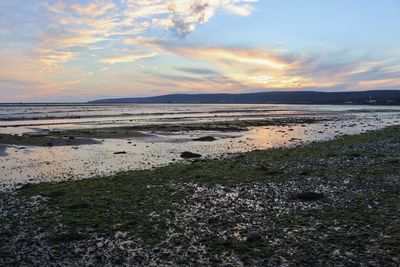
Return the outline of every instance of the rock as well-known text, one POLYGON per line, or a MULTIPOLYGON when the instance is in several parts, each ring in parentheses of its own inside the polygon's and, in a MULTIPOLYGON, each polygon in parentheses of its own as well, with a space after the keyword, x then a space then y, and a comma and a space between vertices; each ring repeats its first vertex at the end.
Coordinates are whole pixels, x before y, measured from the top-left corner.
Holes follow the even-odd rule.
POLYGON ((345 251, 347 252, 343 253, 348 257, 350 257, 350 258, 354 256, 354 253, 350 252, 345 251))
POLYGON ((187 159, 194 158, 199 158, 203 156, 199 154, 186 151, 180 154, 181 158, 187 159))
POLYGON ((124 151, 120 151, 118 152, 114 152, 115 155, 125 154, 128 152, 124 151))
POLYGON ((217 140, 217 139, 212 136, 204 136, 206 137, 202 137, 193 139, 193 141, 197 141, 210 142, 217 140))
POLYGON ((247 234, 246 239, 248 242, 252 242, 257 241, 262 239, 262 238, 261 234, 257 231, 251 231, 247 234))
POLYGON ((337 249, 333 251, 332 255, 335 257, 341 256, 340 255, 340 251, 337 249))
POLYGON ((302 192, 295 195, 294 198, 295 199, 303 201, 315 201, 321 199, 325 197, 324 194, 315 192, 302 192))
POLYGON ((212 217, 208 219, 208 224, 214 224, 218 223, 219 219, 216 217, 212 217))

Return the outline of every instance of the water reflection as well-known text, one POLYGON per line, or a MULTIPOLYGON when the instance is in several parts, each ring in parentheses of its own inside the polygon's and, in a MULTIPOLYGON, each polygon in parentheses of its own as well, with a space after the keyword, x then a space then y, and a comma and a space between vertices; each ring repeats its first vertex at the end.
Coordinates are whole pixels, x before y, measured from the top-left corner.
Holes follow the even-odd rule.
POLYGON ((32 147, 0 146, 0 184, 4 186, 13 186, 23 183, 31 182, 80 179, 96 176, 107 175, 121 171, 136 169, 144 169, 164 165, 181 160, 179 156, 182 151, 190 151, 199 153, 207 157, 218 157, 233 153, 283 146, 294 145, 317 140, 325 140, 341 134, 355 134, 368 130, 381 128, 388 125, 399 124, 399 112, 376 112, 360 113, 356 113, 328 116, 324 115, 329 121, 308 125, 257 127, 251 128, 248 132, 236 133, 206 132, 192 132, 165 134, 160 134, 147 138, 125 139, 112 139, 104 140, 101 144, 83 145, 76 147, 69 146, 53 147, 32 147), (212 135, 218 139, 213 142, 194 142, 193 138, 207 135, 212 135), (123 151, 127 154, 119 155, 113 153, 123 151))

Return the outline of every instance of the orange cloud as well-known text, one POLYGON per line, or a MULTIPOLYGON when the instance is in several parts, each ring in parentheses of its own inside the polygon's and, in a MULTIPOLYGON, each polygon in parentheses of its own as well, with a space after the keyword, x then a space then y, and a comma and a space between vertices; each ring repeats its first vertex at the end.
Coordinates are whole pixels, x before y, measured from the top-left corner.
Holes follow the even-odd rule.
POLYGON ((71 7, 73 10, 82 15, 93 17, 101 16, 106 14, 108 12, 116 7, 116 5, 111 1, 106 1, 106 2, 99 0, 98 0, 91 3, 85 4, 87 5, 73 4, 71 7))
POLYGON ((165 41, 164 39, 156 37, 147 37, 137 36, 139 37, 129 38, 125 39, 123 42, 124 44, 128 45, 132 45, 151 46, 158 46, 162 45, 165 41))
POLYGON ((400 83, 398 78, 400 74, 399 62, 371 61, 340 62, 339 60, 334 64, 327 62, 325 57, 313 56, 304 54, 294 55, 296 54, 289 55, 274 51, 270 51, 263 49, 245 49, 217 47, 171 47, 165 46, 164 48, 168 51, 184 57, 193 59, 210 64, 221 73, 231 80, 251 88, 279 89, 316 88, 329 88, 336 87, 365 89, 380 87, 387 88, 391 86, 395 86, 400 83))
POLYGON ((232 49, 212 47, 204 48, 182 48, 174 49, 175 52, 179 54, 191 57, 213 61, 223 64, 228 64, 241 63, 258 66, 259 65, 274 69, 282 69, 287 67, 288 63, 274 53, 270 53, 260 49, 232 49))

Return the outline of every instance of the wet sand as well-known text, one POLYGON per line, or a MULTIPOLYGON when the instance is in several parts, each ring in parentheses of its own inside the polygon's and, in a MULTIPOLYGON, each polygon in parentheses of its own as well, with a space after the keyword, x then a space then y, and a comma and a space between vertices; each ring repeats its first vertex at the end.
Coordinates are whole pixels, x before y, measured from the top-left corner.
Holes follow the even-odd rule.
POLYGON ((0 145, 0 158, 1 156, 5 156, 8 154, 4 151, 6 151, 7 147, 4 145, 0 145))
MULTIPOLYGON (((245 108, 239 105, 236 111, 231 105, 229 112, 238 116, 233 119, 219 118, 215 119, 215 113, 220 114, 224 110, 209 110, 209 107, 200 113, 208 112, 208 117, 192 121, 188 121, 179 116, 165 121, 164 115, 157 118, 158 124, 153 120, 110 125, 101 121, 95 123, 81 123, 75 124, 68 119, 55 127, 50 125, 32 128, 24 126, 18 127, 5 127, 0 129, 0 141, 9 145, 0 147, 0 167, 1 171, 0 184, 3 189, 20 187, 24 184, 49 181, 77 180, 99 176, 106 176, 122 171, 153 168, 184 160, 180 156, 182 152, 188 151, 202 155, 202 158, 221 158, 248 151, 277 147, 298 145, 315 141, 327 140, 341 135, 361 133, 370 130, 378 129, 391 125, 399 124, 400 113, 394 109, 381 107, 375 110, 356 107, 314 107, 294 106, 274 108, 269 106, 269 116, 264 115, 267 109, 256 105, 245 108), (210 136, 216 140, 199 142, 194 139, 210 136), (247 117, 249 113, 264 114, 259 118, 247 117)), ((174 112, 170 105, 164 113, 190 112, 179 107, 174 112)))

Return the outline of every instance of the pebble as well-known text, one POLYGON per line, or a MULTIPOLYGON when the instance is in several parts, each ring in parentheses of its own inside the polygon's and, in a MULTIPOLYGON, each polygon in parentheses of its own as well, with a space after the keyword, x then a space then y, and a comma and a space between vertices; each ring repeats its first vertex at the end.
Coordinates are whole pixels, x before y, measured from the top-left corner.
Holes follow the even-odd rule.
POLYGON ((251 231, 247 234, 246 239, 248 242, 252 242, 257 241, 262 239, 262 238, 261 234, 257 231, 251 231))
POLYGON ((192 158, 198 158, 202 157, 202 155, 195 153, 187 151, 184 152, 180 154, 181 158, 189 159, 192 158))

